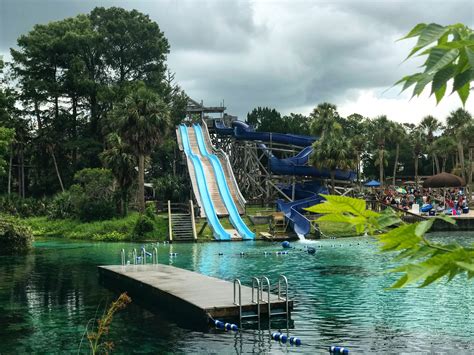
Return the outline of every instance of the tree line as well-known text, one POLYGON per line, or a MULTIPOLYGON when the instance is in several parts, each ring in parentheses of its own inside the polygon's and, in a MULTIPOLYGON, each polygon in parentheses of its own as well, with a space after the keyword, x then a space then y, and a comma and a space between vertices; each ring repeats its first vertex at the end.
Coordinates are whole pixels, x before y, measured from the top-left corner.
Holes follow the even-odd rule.
POLYGON ((167 66, 166 59, 170 49, 168 41, 156 22, 136 10, 129 11, 115 7, 107 8, 97 7, 87 14, 35 26, 31 31, 17 38, 17 47, 11 49, 11 62, 5 65, 1 60, 0 121, 0 158, 9 157, 4 161, 0 160, 0 190, 4 193, 17 192, 19 196, 41 197, 64 191, 75 182, 75 174, 83 168, 109 168, 115 177, 122 213, 126 213, 126 207, 132 186, 142 191, 137 203, 140 210, 144 210, 143 185, 145 173, 148 179, 172 179, 176 174, 176 143, 172 136, 165 134, 184 117, 187 99, 185 92, 174 82, 174 75, 167 66))

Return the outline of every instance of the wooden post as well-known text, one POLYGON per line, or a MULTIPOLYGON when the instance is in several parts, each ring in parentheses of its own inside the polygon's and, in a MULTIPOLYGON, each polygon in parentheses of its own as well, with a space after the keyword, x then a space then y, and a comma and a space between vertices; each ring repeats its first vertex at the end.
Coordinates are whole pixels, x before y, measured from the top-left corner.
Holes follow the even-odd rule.
POLYGON ((168 211, 169 229, 169 241, 172 242, 172 225, 171 208, 171 203, 169 199, 168 202, 168 211))
POLYGON ((193 232, 194 240, 197 241, 197 235, 195 223, 195 219, 194 210, 193 202, 194 201, 190 200, 190 211, 192 222, 192 228, 193 232))

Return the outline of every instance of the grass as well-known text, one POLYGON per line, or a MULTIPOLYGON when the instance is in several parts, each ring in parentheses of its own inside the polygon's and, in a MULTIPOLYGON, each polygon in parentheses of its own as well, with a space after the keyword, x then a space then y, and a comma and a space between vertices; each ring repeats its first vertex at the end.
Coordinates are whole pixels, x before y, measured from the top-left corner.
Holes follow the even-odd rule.
MULTIPOLYGON (((51 220, 46 217, 33 217, 24 219, 25 223, 31 227, 35 236, 46 237, 55 237, 75 239, 82 239, 108 241, 129 241, 136 240, 133 235, 134 229, 139 216, 139 213, 130 213, 127 217, 101 221, 87 222, 82 222, 78 220, 72 219, 51 220)), ((165 240, 168 238, 167 233, 167 220, 161 216, 156 216, 153 222, 153 231, 147 233, 139 239, 142 240, 165 240)))

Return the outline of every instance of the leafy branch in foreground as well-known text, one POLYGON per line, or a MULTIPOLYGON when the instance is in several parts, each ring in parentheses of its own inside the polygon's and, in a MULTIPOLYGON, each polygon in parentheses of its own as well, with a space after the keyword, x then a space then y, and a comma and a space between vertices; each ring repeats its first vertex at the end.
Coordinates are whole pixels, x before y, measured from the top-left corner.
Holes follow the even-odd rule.
POLYGON ((456 243, 443 245, 429 241, 425 236, 437 218, 454 225, 455 220, 449 217, 442 216, 407 225, 390 207, 380 213, 366 209, 366 204, 364 200, 342 196, 320 195, 326 199, 326 202, 307 208, 307 210, 314 213, 323 214, 317 221, 339 224, 345 224, 354 227, 359 234, 368 233, 376 238, 382 252, 398 252, 395 260, 405 264, 389 271, 403 274, 390 288, 401 288, 412 283, 421 282, 420 287, 424 287, 446 276, 449 282, 456 275, 466 273, 470 280, 474 275, 474 247, 464 247, 456 243))
POLYGON ((431 83, 431 95, 434 94, 438 104, 446 93, 448 80, 453 79, 452 93, 457 92, 463 104, 466 102, 470 92, 470 84, 474 79, 474 31, 470 28, 462 24, 456 24, 447 26, 443 26, 433 23, 428 24, 420 23, 413 28, 402 40, 417 37, 418 39, 415 46, 408 55, 407 59, 418 53, 418 56, 427 56, 426 60, 422 66, 425 69, 421 72, 406 76, 400 80, 394 85, 403 84, 402 92, 415 84, 412 96, 419 96, 427 84, 431 83))
POLYGON ((88 331, 89 323, 86 329, 87 334, 87 338, 89 342, 91 352, 93 355, 101 353, 105 353, 106 354, 113 349, 113 343, 110 341, 106 341, 100 342, 102 338, 108 334, 113 318, 116 312, 125 308, 132 301, 130 297, 126 293, 122 293, 117 300, 112 303, 107 310, 97 322, 97 329, 94 331, 88 331))

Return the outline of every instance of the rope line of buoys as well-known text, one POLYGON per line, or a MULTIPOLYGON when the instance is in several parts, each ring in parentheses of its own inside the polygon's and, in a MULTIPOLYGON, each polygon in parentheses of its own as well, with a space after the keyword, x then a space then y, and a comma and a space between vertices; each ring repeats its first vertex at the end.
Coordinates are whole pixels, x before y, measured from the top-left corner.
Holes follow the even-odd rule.
POLYGON ((332 346, 329 348, 329 352, 332 354, 340 354, 347 355, 349 354, 349 350, 343 347, 337 346, 332 346))

